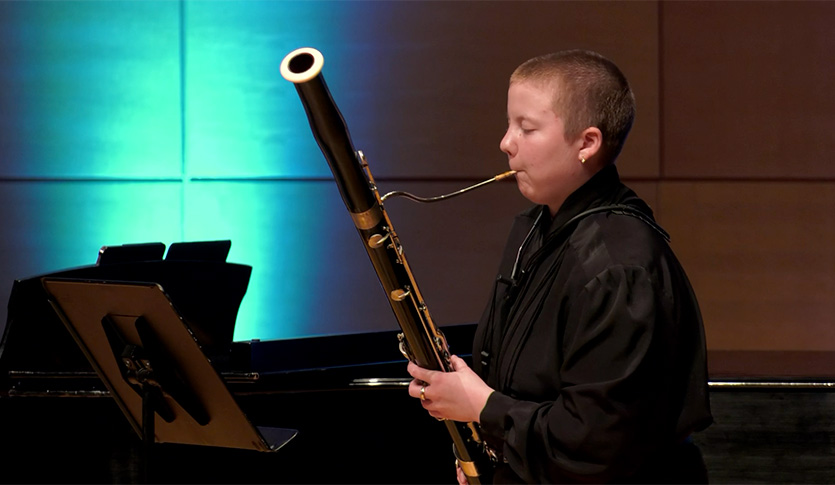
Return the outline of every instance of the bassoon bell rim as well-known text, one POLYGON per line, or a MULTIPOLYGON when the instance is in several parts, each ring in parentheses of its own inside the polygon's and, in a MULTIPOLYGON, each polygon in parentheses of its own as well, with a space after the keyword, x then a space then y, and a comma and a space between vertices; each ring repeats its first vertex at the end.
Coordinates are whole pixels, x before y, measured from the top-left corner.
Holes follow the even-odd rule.
POLYGON ((320 51, 311 47, 302 47, 292 51, 285 56, 280 65, 280 73, 286 80, 297 84, 307 82, 319 75, 324 63, 324 57, 320 51), (303 56, 311 56, 310 63, 304 70, 297 70, 292 67, 293 62, 297 60, 303 56))

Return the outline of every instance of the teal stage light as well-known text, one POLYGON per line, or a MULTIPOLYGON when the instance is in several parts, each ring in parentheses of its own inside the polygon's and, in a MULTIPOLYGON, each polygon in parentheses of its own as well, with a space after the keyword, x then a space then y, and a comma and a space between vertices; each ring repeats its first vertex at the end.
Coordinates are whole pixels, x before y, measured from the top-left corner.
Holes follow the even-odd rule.
MULTIPOLYGON (((357 302, 349 290, 340 294, 322 292, 335 277, 343 279, 339 286, 376 284, 337 193, 329 171, 313 139, 294 87, 279 76, 278 66, 285 53, 308 44, 327 52, 348 52, 358 44, 346 42, 346 30, 355 28, 348 18, 368 18, 375 2, 195 1, 34 1, 0 3, 0 183, 4 187, 0 217, 8 229, 0 257, 0 291, 8 296, 13 279, 94 263, 99 246, 158 241, 166 243, 226 238, 233 242, 228 261, 253 266, 253 275, 237 321, 235 340, 273 339, 374 330, 374 324, 352 310, 371 306, 388 312, 383 298, 357 302), (367 268, 355 277, 354 268, 367 268)), ((363 83, 363 73, 336 62, 329 64, 331 88, 338 91, 350 73, 352 83, 363 83)), ((369 120, 354 119, 358 126, 368 126, 369 120)))

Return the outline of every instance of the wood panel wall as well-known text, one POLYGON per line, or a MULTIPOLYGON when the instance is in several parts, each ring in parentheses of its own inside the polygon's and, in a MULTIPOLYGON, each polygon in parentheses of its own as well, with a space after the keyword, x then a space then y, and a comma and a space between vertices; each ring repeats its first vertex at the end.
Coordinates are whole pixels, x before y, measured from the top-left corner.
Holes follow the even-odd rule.
POLYGON ((662 221, 675 236, 674 246, 686 266, 702 304, 709 345, 712 349, 776 350, 835 350, 835 259, 830 248, 835 232, 835 165, 832 160, 835 144, 835 97, 833 93, 835 37, 832 33, 835 2, 664 2, 659 5, 661 24, 661 156, 659 202, 662 221))

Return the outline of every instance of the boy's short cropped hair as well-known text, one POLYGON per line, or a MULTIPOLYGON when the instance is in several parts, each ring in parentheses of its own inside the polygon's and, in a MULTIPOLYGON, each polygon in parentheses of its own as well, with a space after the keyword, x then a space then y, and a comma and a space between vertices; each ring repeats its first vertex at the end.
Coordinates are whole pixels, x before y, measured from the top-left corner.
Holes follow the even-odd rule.
POLYGON ((533 58, 520 65, 512 74, 509 82, 537 82, 554 91, 553 108, 556 114, 564 119, 566 139, 573 140, 587 127, 597 127, 602 133, 602 152, 607 162, 613 162, 619 154, 634 121, 636 108, 634 96, 624 75, 614 63, 596 52, 578 49, 553 53, 533 58))

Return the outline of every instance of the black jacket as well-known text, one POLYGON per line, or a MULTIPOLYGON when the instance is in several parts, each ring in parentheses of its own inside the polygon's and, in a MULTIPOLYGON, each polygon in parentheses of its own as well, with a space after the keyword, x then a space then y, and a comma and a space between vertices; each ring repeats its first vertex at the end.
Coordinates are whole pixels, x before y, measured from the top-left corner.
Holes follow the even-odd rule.
POLYGON ((670 476, 659 464, 670 463, 690 434, 712 423, 708 400, 705 337, 698 304, 684 271, 667 243, 663 230, 654 223, 651 209, 620 181, 614 165, 602 170, 568 198, 552 220, 546 206, 536 206, 517 216, 502 260, 494 292, 475 334, 473 358, 474 368, 494 390, 480 416, 482 430, 490 446, 500 454, 496 480, 542 483, 589 481, 687 481, 687 476, 670 476), (575 218, 591 208, 597 212, 575 218))

